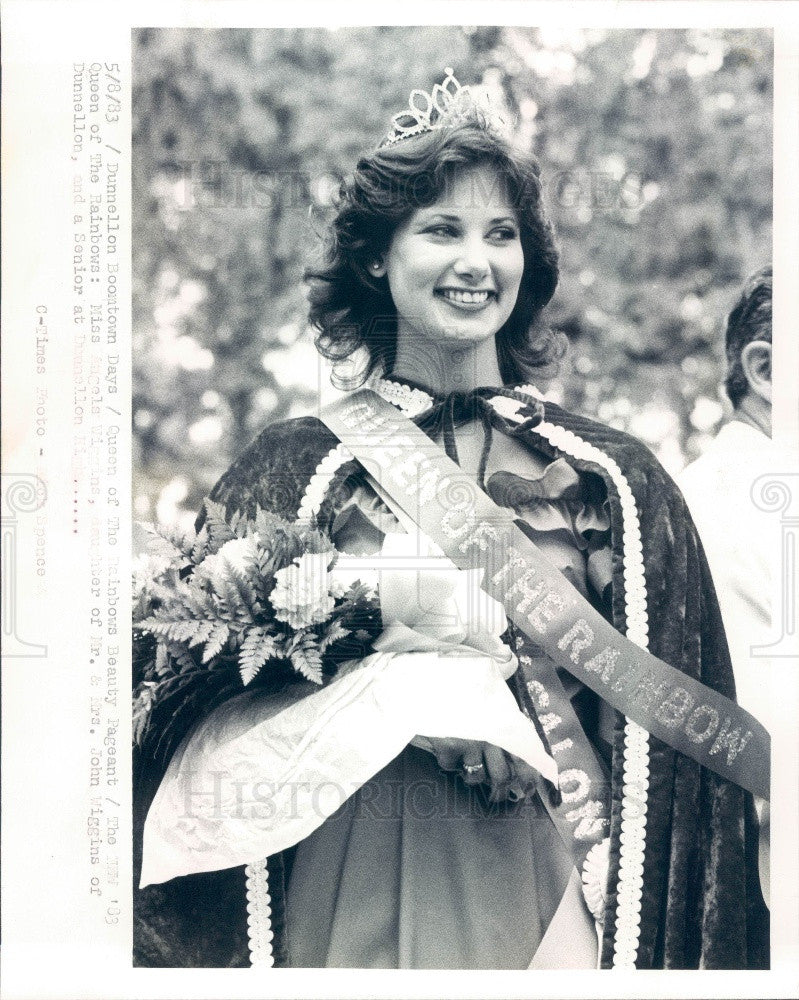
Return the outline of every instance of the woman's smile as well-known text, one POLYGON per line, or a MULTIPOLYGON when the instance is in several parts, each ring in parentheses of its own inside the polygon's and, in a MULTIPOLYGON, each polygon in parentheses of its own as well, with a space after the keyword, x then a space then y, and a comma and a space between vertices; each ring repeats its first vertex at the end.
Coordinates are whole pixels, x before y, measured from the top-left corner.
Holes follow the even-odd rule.
POLYGON ((474 290, 451 288, 441 288, 435 290, 435 294, 458 309, 465 311, 478 311, 487 305, 491 300, 496 298, 496 293, 492 290, 474 290))

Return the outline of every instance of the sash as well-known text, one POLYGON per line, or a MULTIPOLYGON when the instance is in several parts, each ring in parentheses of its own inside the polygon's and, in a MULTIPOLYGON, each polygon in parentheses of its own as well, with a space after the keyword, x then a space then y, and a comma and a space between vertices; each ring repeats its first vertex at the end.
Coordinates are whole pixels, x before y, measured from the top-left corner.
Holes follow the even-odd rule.
MULTIPOLYGON (((549 743, 550 752, 558 767, 558 796, 553 796, 541 779, 539 787, 539 796, 563 841, 572 854, 579 871, 583 872, 583 863, 592 847, 608 836, 610 825, 610 783, 578 718, 571 701, 551 661, 520 635, 515 642, 520 667, 514 678, 522 709, 529 716, 536 717, 549 743)), ((595 913, 596 918, 601 920, 601 913, 595 913)), ((512 626, 511 633, 520 631, 512 626)))
MULTIPOLYGON (((579 871, 583 871, 583 864, 592 848, 604 840, 610 828, 610 784, 590 742, 583 729, 570 698, 551 660, 513 624, 509 622, 508 631, 520 665, 512 679, 519 707, 527 717, 536 720, 558 769, 558 792, 539 775, 538 794, 566 848, 571 854, 579 871)), ((412 531, 417 525, 370 475, 370 484, 407 530, 412 531)), ((601 921, 601 911, 594 914, 601 921)))
POLYGON ((379 484, 382 490, 462 569, 483 568, 482 589, 505 606, 507 616, 559 666, 565 668, 608 703, 662 741, 717 774, 766 799, 770 796, 770 737, 760 722, 731 700, 662 661, 617 632, 564 577, 516 525, 510 512, 499 507, 415 424, 371 390, 362 389, 322 410, 320 418, 379 484))

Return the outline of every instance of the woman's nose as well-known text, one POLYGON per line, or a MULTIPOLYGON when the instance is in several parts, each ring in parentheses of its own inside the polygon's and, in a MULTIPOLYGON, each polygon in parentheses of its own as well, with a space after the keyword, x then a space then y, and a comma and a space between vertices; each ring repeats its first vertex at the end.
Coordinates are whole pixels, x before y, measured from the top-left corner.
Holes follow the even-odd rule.
POLYGON ((462 247, 462 251, 454 265, 455 272, 458 276, 471 281, 477 281, 486 277, 490 271, 490 263, 482 240, 471 240, 462 247))

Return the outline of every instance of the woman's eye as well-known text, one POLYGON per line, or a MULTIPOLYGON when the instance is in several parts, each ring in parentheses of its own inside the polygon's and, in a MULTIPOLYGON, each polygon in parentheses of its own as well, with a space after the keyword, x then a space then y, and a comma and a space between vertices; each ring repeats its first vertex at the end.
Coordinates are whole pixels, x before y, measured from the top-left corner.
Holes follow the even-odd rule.
POLYGON ((501 241, 509 241, 514 240, 517 236, 516 230, 510 227, 499 227, 491 231, 490 236, 501 241))
POLYGON ((436 235, 445 236, 449 237, 457 235, 457 232, 453 226, 444 224, 429 227, 427 232, 436 235))
MULTIPOLYGON (((511 241, 517 238, 517 231, 513 228, 509 226, 500 226, 492 230, 487 234, 487 238, 493 240, 500 242, 506 242, 511 241)), ((449 224, 438 224, 429 227, 424 231, 428 234, 448 238, 456 238, 461 234, 458 228, 449 224)))

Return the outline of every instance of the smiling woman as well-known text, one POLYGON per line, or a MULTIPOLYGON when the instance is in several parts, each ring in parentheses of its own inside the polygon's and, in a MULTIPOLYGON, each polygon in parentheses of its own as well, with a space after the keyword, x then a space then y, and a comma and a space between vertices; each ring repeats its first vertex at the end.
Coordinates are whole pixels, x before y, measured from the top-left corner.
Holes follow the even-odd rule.
MULTIPOLYGON (((157 790, 145 762, 140 814, 155 796, 144 839, 146 884, 137 904, 140 964, 470 969, 763 967, 768 961, 768 927, 755 865, 757 836, 751 795, 623 715, 608 686, 591 686, 591 673, 635 689, 637 701, 651 703, 663 687, 647 672, 654 657, 724 696, 734 691, 720 614, 696 533, 673 484, 648 450, 632 438, 558 409, 537 388, 560 354, 560 342, 539 320, 557 285, 558 260, 534 158, 517 152, 485 107, 449 73, 430 95, 417 90, 378 149, 364 156, 342 188, 324 265, 307 274, 319 351, 338 361, 366 348, 366 375, 383 402, 357 431, 409 480, 416 503, 386 505, 386 485, 367 473, 325 422, 309 416, 267 427, 217 483, 189 550, 205 562, 180 568, 195 581, 189 604, 206 615, 201 622, 145 620, 164 648, 140 694, 150 725, 142 740, 143 758, 186 735, 157 790), (339 598, 326 573, 335 550, 381 572, 377 629, 344 629, 324 631, 339 598), (244 656, 248 688, 214 704, 193 642, 174 669, 187 686, 151 706, 179 639, 197 632, 206 644, 222 629, 229 657, 244 656), (492 520, 470 521, 463 511, 483 496, 498 524, 506 520, 534 544, 542 573, 557 582, 549 592, 514 546, 491 549, 492 520), (615 629, 631 641, 628 671, 611 642, 576 674, 592 615, 617 641, 615 629), (474 572, 451 565, 446 587, 426 558, 443 556, 434 528, 476 557, 474 572), (298 819, 260 797, 263 785, 301 794, 308 773, 312 809, 298 819), (275 630, 319 689, 297 688, 275 666, 275 630), (236 793, 193 815, 182 791, 215 788, 218 776, 236 793), (495 556, 499 614, 488 628, 478 584, 495 556), (271 573, 292 537, 310 529, 315 548, 271 573), (214 538, 251 552, 243 566, 229 572, 221 549, 203 552, 214 538), (536 758, 502 742, 516 725, 545 750, 536 758), (574 618, 560 643, 544 633, 558 606, 574 618), (489 732, 480 726, 493 712, 487 690, 504 700, 510 714, 489 732), (320 812, 321 791, 333 786, 346 800, 320 812), (505 618, 499 599, 528 615, 529 628, 505 618), (266 832, 242 806, 270 810, 266 832), (394 586, 397 567, 416 574, 409 587, 394 586), (447 609, 455 591, 466 594, 454 618, 447 609), (297 523, 275 527, 266 512, 297 523), (173 721, 195 713, 185 733, 173 721), (277 600, 279 625, 266 614, 277 600), (220 592, 199 592, 216 579, 220 592)), ((365 392, 352 414, 382 402, 365 392)), ((669 713, 656 733, 670 737, 669 713)))
POLYGON ((419 341, 431 340, 443 351, 457 351, 459 364, 444 366, 451 373, 472 369, 484 383, 501 383, 494 336, 507 322, 517 302, 524 269, 524 257, 516 211, 496 169, 487 166, 457 172, 442 198, 431 206, 419 209, 396 231, 382 261, 377 261, 373 271, 376 277, 386 277, 398 317, 395 374, 423 381, 429 373, 417 369, 419 341))
POLYGON ((434 362, 441 389, 469 388, 477 384, 520 382, 553 374, 564 349, 564 338, 538 323, 539 315, 556 288, 558 252, 542 203, 539 165, 533 156, 516 151, 498 129, 480 127, 481 110, 473 108, 449 128, 428 130, 407 140, 385 142, 360 160, 352 177, 342 185, 323 267, 310 269, 310 319, 318 330, 317 347, 329 359, 349 358, 359 345, 368 348, 367 374, 384 369, 429 383, 429 364, 434 362), (449 378, 468 370, 480 378, 450 385, 449 378), (450 351, 472 347, 453 370, 450 351))

